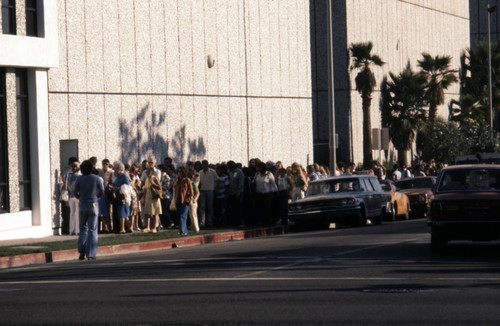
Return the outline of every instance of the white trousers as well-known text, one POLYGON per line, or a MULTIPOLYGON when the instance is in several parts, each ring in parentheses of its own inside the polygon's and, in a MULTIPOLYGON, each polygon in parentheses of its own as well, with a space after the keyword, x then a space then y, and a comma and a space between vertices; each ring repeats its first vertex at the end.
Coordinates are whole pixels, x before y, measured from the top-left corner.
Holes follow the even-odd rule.
POLYGON ((188 214, 190 218, 191 222, 191 228, 195 230, 198 233, 200 229, 199 230, 198 217, 197 211, 198 205, 198 203, 192 203, 189 205, 189 209, 188 214))
POLYGON ((70 210, 69 232, 71 234, 79 234, 80 230, 79 225, 79 201, 76 197, 71 197, 68 202, 70 210))

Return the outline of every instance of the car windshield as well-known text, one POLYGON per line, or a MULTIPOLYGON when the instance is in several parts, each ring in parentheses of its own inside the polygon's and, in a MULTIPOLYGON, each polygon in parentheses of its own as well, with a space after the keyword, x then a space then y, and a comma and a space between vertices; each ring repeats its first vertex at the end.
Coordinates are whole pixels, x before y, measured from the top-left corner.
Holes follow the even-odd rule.
POLYGON ((432 188, 434 183, 432 178, 414 178, 405 180, 399 181, 398 180, 395 184, 397 188, 402 189, 406 189, 427 188, 432 188))
POLYGON ((355 191, 360 191, 360 186, 359 179, 355 178, 351 178, 347 179, 331 180, 321 182, 311 183, 308 188, 306 196, 311 196, 325 194, 344 192, 355 191))
POLYGON ((380 184, 383 190, 387 192, 390 192, 392 190, 390 184, 387 182, 380 182, 380 184))
POLYGON ((478 191, 500 191, 500 169, 477 169, 465 169, 444 171, 437 191, 455 191, 459 190, 478 191))

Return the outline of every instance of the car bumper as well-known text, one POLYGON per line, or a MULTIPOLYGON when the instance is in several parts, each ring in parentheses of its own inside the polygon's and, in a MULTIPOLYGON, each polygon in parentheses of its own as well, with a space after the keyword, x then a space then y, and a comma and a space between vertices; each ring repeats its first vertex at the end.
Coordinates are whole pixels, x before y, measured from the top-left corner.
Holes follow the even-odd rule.
POLYGON ((410 204, 411 212, 411 216, 414 217, 425 217, 427 214, 427 204, 422 202, 416 202, 410 204))
POLYGON ((437 233, 448 240, 461 240, 484 241, 500 239, 500 221, 428 221, 427 224, 429 228, 429 232, 433 233, 433 232, 437 233))
POLYGON ((289 219, 294 222, 311 222, 315 221, 322 222, 338 223, 345 222, 355 222, 362 212, 361 211, 361 207, 357 206, 355 207, 339 209, 319 210, 311 210, 307 211, 293 212, 289 211, 288 216, 289 219))

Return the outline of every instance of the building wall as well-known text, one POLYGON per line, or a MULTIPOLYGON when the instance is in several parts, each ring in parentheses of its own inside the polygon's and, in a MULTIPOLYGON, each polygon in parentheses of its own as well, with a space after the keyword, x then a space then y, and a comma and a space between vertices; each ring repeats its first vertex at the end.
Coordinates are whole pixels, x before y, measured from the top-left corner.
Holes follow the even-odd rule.
MULTIPOLYGON (((309 1, 227 0, 106 0, 58 0, 59 66, 48 71, 51 174, 54 180, 66 167, 60 156, 60 140, 78 139, 78 157, 82 160, 92 156, 127 162, 141 161, 154 154, 160 163, 167 154, 178 164, 191 160, 207 159, 211 162, 233 160, 245 163, 252 157, 283 161, 286 165, 296 161, 306 164, 312 154, 311 111, 311 62, 309 32, 309 1), (208 54, 216 60, 213 69, 207 66, 208 54)), ((53 201, 53 213, 55 220, 58 214, 57 201, 53 201)))
POLYGON ((489 4, 491 7, 496 5, 497 7, 496 11, 490 14, 490 33, 492 42, 499 42, 500 19, 499 21, 500 13, 500 2, 497 0, 469 0, 470 29, 470 34, 471 46, 473 49, 478 42, 487 42, 488 34, 488 24, 487 26, 488 18, 487 5, 489 4))
MULTIPOLYGON (((362 98, 355 89, 355 81, 356 71, 349 71, 349 60, 348 47, 353 43, 372 41, 374 45, 373 52, 379 55, 386 63, 382 68, 373 68, 377 81, 377 88, 373 95, 371 110, 372 128, 379 128, 381 124, 380 103, 380 86, 389 71, 398 74, 409 64, 413 70, 417 70, 417 60, 421 58, 421 52, 427 52, 433 55, 452 55, 452 66, 458 70, 460 66, 460 56, 469 43, 469 2, 465 0, 450 1, 430 0, 413 0, 409 1, 389 0, 371 1, 359 0, 333 1, 334 29, 335 95, 336 129, 339 136, 340 149, 339 160, 358 162, 363 161, 362 145, 363 141, 362 128, 362 98)), ((315 144, 328 138, 328 120, 324 118, 328 109, 324 104, 327 99, 327 79, 322 72, 327 71, 326 59, 319 58, 316 65, 316 74, 324 76, 316 78, 316 83, 313 87, 313 97, 317 104, 314 109, 315 129, 315 144)), ((447 105, 451 99, 458 97, 459 87, 456 83, 446 93, 446 103, 439 108, 439 115, 447 119, 448 113, 447 105)), ((327 43, 318 41, 321 36, 316 35, 316 53, 327 53, 320 48, 327 43)), ((385 159, 393 160, 397 159, 395 151, 391 151, 385 159)), ((373 159, 379 159, 379 152, 374 150, 373 159)), ((317 21, 315 25, 319 26, 320 15, 316 15, 317 21)), ((317 7, 321 1, 315 1, 317 7)))
POLYGON ((14 34, 4 34, 0 26, 0 47, 9 51, 0 51, 0 66, 5 67, 7 126, 7 148, 0 148, 7 151, 8 159, 8 212, 0 215, 0 239, 7 239, 25 237, 35 237, 52 233, 51 197, 51 183, 49 169, 50 162, 49 153, 48 111, 47 88, 47 69, 57 65, 58 57, 57 30, 57 9, 55 1, 39 1, 39 7, 44 9, 37 11, 38 36, 26 36, 26 21, 24 1, 16 1, 16 28, 14 34), (28 96, 27 100, 30 132, 29 138, 30 146, 30 171, 31 209, 27 210, 21 209, 20 204, 21 199, 19 166, 21 165, 19 139, 20 118, 18 114, 16 72, 18 68, 25 69, 28 83, 28 96))

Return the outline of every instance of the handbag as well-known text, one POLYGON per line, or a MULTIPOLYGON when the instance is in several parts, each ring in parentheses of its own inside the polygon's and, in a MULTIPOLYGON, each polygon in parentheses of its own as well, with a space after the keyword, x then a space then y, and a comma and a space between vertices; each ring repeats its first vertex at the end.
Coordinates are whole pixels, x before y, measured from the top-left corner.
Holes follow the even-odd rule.
POLYGON ((60 193, 60 198, 59 196, 60 201, 66 202, 69 201, 69 193, 67 188, 68 176, 67 174, 66 176, 66 181, 64 183, 63 188, 60 193))
POLYGON ((154 200, 158 199, 162 199, 162 192, 161 188, 156 188, 153 186, 151 186, 151 192, 153 201, 154 200))
POLYGON ((172 197, 172 199, 169 205, 169 210, 171 211, 175 211, 176 209, 176 198, 175 191, 172 197))
MULTIPOLYGON (((157 188, 153 183, 153 181, 151 181, 150 191, 151 191, 152 198, 153 200, 162 199, 162 191, 161 187, 157 188)), ((157 180, 156 177, 155 180, 157 180)))

